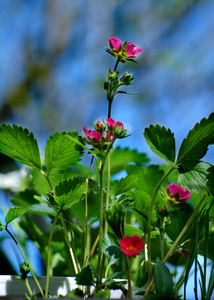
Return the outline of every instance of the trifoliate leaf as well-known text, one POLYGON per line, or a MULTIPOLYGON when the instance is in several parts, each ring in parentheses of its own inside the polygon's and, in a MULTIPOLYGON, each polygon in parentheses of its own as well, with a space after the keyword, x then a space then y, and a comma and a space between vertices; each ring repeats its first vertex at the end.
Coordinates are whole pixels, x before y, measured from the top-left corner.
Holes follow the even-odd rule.
POLYGON ((180 148, 176 164, 181 167, 185 170, 191 170, 200 160, 206 154, 209 145, 214 144, 214 113, 213 113, 207 118, 209 119, 204 118, 199 122, 201 123, 196 123, 196 124, 192 130, 190 130, 187 136, 183 141, 180 148))
POLYGON ((167 129, 158 125, 154 126, 155 125, 151 125, 150 127, 145 129, 144 136, 148 144, 153 152, 171 164, 173 164, 175 160, 175 140, 174 135, 171 131, 170 129, 167 129))
POLYGON ((8 156, 17 161, 27 165, 33 168, 40 170, 42 169, 40 155, 37 141, 34 137, 33 133, 28 131, 28 129, 24 129, 15 124, 12 126, 8 124, 4 124, 0 126, 0 152, 8 156))
POLYGON ((5 220, 6 224, 8 225, 10 222, 24 214, 29 210, 29 207, 17 206, 10 208, 8 212, 7 213, 5 220))

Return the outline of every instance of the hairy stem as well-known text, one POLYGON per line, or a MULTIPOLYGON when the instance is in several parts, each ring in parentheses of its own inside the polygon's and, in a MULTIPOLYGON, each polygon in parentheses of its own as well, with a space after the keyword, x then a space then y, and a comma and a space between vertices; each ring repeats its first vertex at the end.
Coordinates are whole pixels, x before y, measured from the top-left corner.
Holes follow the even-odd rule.
POLYGON ((160 188, 163 183, 168 177, 175 169, 175 168, 173 165, 169 170, 163 177, 158 184, 152 198, 149 209, 148 218, 147 232, 148 238, 148 280, 150 283, 151 279, 151 236, 150 238, 151 232, 151 222, 152 212, 155 200, 158 192, 160 188))
POLYGON ((19 244, 13 235, 8 229, 7 226, 5 229, 9 234, 10 235, 17 246, 24 260, 28 266, 31 273, 36 283, 43 298, 44 298, 44 294, 40 285, 33 271, 24 255, 19 245, 19 244))
MULTIPOLYGON (((164 264, 175 250, 181 240, 192 222, 198 211, 201 205, 206 197, 206 195, 204 195, 196 207, 186 224, 180 233, 172 246, 166 255, 163 260, 163 262, 164 264)), ((145 297, 149 293, 154 283, 154 278, 153 278, 150 283, 144 295, 145 297)))

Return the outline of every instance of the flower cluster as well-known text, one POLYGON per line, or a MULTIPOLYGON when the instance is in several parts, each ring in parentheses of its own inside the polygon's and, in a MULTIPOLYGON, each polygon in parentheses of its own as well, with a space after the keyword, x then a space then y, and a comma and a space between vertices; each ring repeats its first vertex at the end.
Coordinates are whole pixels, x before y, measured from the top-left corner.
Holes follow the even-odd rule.
POLYGON ((189 199, 191 197, 191 193, 189 192, 187 188, 183 188, 178 185, 172 183, 167 186, 167 195, 165 196, 165 200, 169 202, 174 202, 172 203, 178 204, 182 203, 189 199))
POLYGON ((95 129, 93 130, 89 130, 87 126, 83 128, 85 134, 90 144, 97 148, 105 150, 106 149, 108 144, 112 142, 116 139, 118 138, 122 138, 126 137, 127 129, 124 129, 124 126, 122 122, 118 121, 115 122, 112 118, 107 118, 106 120, 108 127, 106 131, 106 125, 104 119, 102 122, 98 121, 98 122, 94 124, 95 129))

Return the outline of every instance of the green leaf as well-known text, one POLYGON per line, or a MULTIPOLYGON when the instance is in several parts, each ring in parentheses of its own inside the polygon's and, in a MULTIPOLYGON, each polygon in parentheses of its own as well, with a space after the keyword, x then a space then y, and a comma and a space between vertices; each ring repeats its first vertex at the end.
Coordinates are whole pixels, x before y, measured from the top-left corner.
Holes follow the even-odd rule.
POLYGON ((78 177, 80 178, 69 179, 71 180, 66 180, 62 182, 58 185, 55 188, 54 198, 56 202, 60 208, 67 209, 81 201, 85 191, 86 180, 83 178, 78 177))
POLYGON ((81 272, 76 275, 76 281, 78 285, 89 286, 94 285, 93 276, 92 271, 89 265, 84 268, 83 268, 81 272))
POLYGON ((106 235, 103 237, 102 244, 102 251, 106 256, 108 260, 108 267, 115 263, 122 257, 122 253, 119 247, 113 243, 111 241, 108 235, 106 235))
POLYGON ((159 125, 153 126, 155 125, 151 125, 150 127, 145 129, 144 136, 148 144, 153 152, 171 164, 173 164, 175 160, 175 143, 174 134, 169 130, 171 129, 167 129, 164 127, 160 127, 159 125))
POLYGON ((69 168, 77 163, 82 155, 83 154, 82 149, 74 140, 75 138, 79 143, 79 141, 78 137, 76 133, 77 132, 63 132, 61 133, 57 132, 53 135, 51 135, 47 141, 45 151, 45 158, 46 166, 49 172, 52 169, 64 170, 69 168), (69 136, 73 137, 74 139, 70 139, 68 136, 69 136))
MULTIPOLYGON (((151 197, 146 193, 143 191, 134 190, 129 193, 133 196, 134 200, 133 212, 137 219, 137 220, 141 226, 142 230, 146 233, 147 232, 148 214, 149 209, 151 201, 151 197)), ((155 217, 155 213, 153 210, 152 215, 152 219, 151 217, 152 222, 155 222, 156 218, 155 217)))
POLYGON ((204 255, 205 248, 207 247, 208 249, 208 258, 212 260, 214 263, 214 250, 213 252, 214 246, 214 232, 212 231, 210 232, 209 233, 208 241, 206 244, 204 239, 200 241, 199 246, 198 252, 200 255, 204 255))
POLYGON ((125 171, 126 170, 128 175, 133 175, 138 176, 138 181, 136 185, 136 188, 140 190, 145 191, 148 195, 152 196, 153 195, 156 188, 156 187, 164 175, 164 171, 160 169, 161 168, 157 165, 151 165, 147 168, 138 166, 130 165, 125 167, 125 171))
POLYGON ((174 282, 173 284, 172 276, 169 270, 163 262, 158 258, 157 257, 156 263, 154 267, 154 273, 157 296, 158 295, 165 298, 163 299, 165 299, 170 296, 173 290, 174 282))
POLYGON ((29 133, 28 129, 24 129, 15 124, 11 127, 12 126, 8 124, 0 125, 0 151, 4 154, 8 156, 17 161, 27 165, 33 168, 40 170, 42 169, 40 155, 37 141, 34 137, 33 132, 29 133))
MULTIPOLYGON (((193 211, 193 210, 186 206, 185 207, 178 210, 171 211, 170 214, 170 225, 166 227, 166 233, 172 241, 175 241, 178 236, 186 224, 191 215, 193 211)), ((194 230, 195 222, 192 222, 182 239, 181 238, 180 244, 185 241, 191 238, 193 230, 194 230)))
POLYGON ((119 181, 115 181, 115 184, 113 186, 111 191, 114 196, 116 196, 126 192, 134 188, 135 188, 136 182, 138 181, 138 177, 134 175, 129 175, 131 176, 126 176, 125 178, 121 178, 121 180, 119 181))
POLYGON ((23 207, 30 206, 37 203, 38 202, 34 199, 35 191, 33 190, 27 189, 25 190, 20 192, 13 195, 11 199, 11 203, 12 202, 14 206, 21 206, 23 207))
POLYGON ((206 154, 209 145, 214 144, 214 113, 213 113, 207 118, 209 119, 204 118, 199 122, 201 123, 196 123, 196 124, 192 130, 190 130, 187 136, 183 141, 180 148, 176 164, 177 165, 181 167, 185 170, 191 170, 199 161, 206 154))
POLYGON ((207 195, 214 195, 214 184, 213 186, 214 178, 214 166, 208 163, 204 162, 199 162, 191 171, 187 172, 182 172, 182 168, 180 171, 179 169, 178 182, 182 187, 188 188, 191 192, 195 192, 199 194, 203 193, 207 195))
MULTIPOLYGON (((145 153, 138 153, 136 149, 130 150, 128 147, 126 148, 121 149, 120 147, 117 147, 113 149, 110 154, 111 168, 111 174, 113 175, 125 169, 123 168, 130 163, 134 163, 138 165, 140 165, 148 163, 149 161, 145 153)), ((106 165, 104 171, 106 174, 107 170, 107 166, 106 165)))
POLYGON ((128 224, 126 226, 126 236, 130 236, 130 237, 134 235, 137 235, 141 237, 144 235, 143 231, 136 227, 128 224))
MULTIPOLYGON (((31 172, 32 178, 33 183, 36 191, 41 195, 46 195, 49 191, 50 193, 51 188, 49 184, 44 175, 36 170, 32 170, 31 172)), ((49 174, 49 179, 53 188, 54 189, 56 185, 58 185, 64 178, 64 174, 59 173, 59 171, 57 170, 51 170, 49 174)))
POLYGON ((5 220, 6 224, 8 225, 10 222, 24 214, 29 210, 29 207, 17 206, 10 208, 8 212, 7 213, 5 220))

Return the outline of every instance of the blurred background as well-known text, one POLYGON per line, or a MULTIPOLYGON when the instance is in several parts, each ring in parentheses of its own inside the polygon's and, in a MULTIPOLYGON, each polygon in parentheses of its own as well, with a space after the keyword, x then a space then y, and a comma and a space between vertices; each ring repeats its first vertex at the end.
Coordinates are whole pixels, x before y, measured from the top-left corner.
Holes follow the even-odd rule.
MULTIPOLYGON (((112 118, 121 121, 132 135, 128 138, 119 141, 118 145, 147 153, 152 163, 162 163, 150 150, 143 138, 144 128, 151 124, 165 126, 175 133, 177 149, 192 127, 204 117, 208 117, 214 110, 214 2, 210 0, 167 0, 163 1, 151 0, 107 0, 103 1, 95 0, 85 1, 73 0, 0 0, 0 122, 15 123, 32 131, 37 139, 42 153, 48 136, 57 131, 77 131, 80 135, 84 126, 93 127, 93 122, 107 118, 108 105, 103 84, 106 79, 108 70, 114 67, 115 59, 104 50, 112 33, 122 41, 131 41, 143 50, 137 59, 137 64, 130 62, 119 65, 118 71, 122 74, 127 71, 132 72, 134 77, 134 85, 127 87, 125 91, 140 93, 136 95, 127 95, 119 94, 115 99, 112 109, 112 118)), ((4 189, 11 185, 15 190, 19 183, 16 175, 10 178, 6 177, 8 172, 14 170, 13 162, 1 157, 0 173, 1 171, 0 186, 4 189)), ((214 146, 211 146, 205 160, 214 164, 214 146)), ((0 192, 2 204, 9 201, 7 191, 0 192)))

